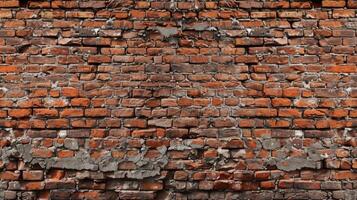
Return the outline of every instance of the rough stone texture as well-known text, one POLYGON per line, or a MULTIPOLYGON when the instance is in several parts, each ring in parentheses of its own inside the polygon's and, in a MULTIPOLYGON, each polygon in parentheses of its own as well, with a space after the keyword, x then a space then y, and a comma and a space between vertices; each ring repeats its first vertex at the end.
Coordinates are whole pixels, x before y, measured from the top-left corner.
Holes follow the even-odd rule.
POLYGON ((356 53, 357 34, 356 0, 249 1, 233 0, 211 1, 136 1, 128 0, 88 1, 0 0, 0 199, 84 199, 88 200, 115 199, 257 199, 357 199, 357 128, 357 58, 356 53))

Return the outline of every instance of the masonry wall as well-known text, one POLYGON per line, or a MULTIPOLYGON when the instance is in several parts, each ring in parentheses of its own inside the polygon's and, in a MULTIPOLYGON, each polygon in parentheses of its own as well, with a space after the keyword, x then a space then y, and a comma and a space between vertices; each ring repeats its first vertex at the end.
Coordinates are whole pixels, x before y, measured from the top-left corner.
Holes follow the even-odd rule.
POLYGON ((34 1, 0 0, 0 199, 85 199, 90 200, 113 199, 309 199, 357 199, 357 139, 357 69, 356 42, 357 19, 356 15, 357 1, 196 1, 34 1))

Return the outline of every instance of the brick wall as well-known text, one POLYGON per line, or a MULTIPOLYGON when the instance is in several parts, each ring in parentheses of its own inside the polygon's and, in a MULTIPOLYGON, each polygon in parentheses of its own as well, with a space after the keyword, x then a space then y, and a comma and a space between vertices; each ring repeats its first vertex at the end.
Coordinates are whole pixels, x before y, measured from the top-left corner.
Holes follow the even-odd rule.
POLYGON ((357 1, 257 1, 132 1, 128 0, 96 1, 32 1, 0 0, 0 199, 160 199, 340 199, 357 199, 357 138, 357 73, 356 38, 357 20, 356 15, 357 1))

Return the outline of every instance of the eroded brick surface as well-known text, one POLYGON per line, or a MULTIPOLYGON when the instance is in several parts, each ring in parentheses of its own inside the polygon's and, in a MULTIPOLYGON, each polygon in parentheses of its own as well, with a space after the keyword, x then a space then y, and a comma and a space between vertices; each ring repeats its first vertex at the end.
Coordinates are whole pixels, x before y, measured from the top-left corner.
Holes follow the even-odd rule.
POLYGON ((125 0, 97 1, 34 1, 0 0, 0 13, 0 199, 254 199, 357 199, 357 152, 356 148, 357 105, 356 2, 351 0, 295 1, 136 1, 125 0))

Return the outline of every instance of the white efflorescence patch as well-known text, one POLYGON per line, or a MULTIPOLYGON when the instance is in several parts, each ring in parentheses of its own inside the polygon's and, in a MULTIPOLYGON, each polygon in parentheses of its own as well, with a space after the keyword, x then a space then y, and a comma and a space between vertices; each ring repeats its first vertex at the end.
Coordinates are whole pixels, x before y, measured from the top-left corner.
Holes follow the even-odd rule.
POLYGON ((321 157, 324 158, 328 158, 329 157, 327 153, 323 153, 325 154, 321 154, 321 157))
POLYGON ((61 130, 61 132, 60 130, 58 134, 60 138, 65 138, 67 135, 67 131, 65 130, 61 130))
POLYGON ((304 135, 303 131, 299 130, 295 130, 295 136, 298 137, 302 137, 304 135))
POLYGON ((13 134, 13 128, 5 128, 5 130, 11 134, 13 134))
POLYGON ((0 91, 1 89, 5 94, 8 90, 8 89, 4 87, 0 87, 0 91))
POLYGON ((218 148, 217 150, 219 154, 227 158, 230 156, 229 153, 230 152, 226 149, 218 148))
POLYGON ((115 18, 110 18, 105 22, 110 24, 114 22, 115 18))
POLYGON ((206 30, 211 31, 216 31, 219 30, 215 27, 210 27, 206 30))
POLYGON ((238 24, 240 24, 239 20, 238 20, 235 18, 230 19, 232 20, 232 24, 240 25, 238 24))
POLYGON ((170 7, 171 9, 176 8, 176 4, 174 0, 171 0, 170 3, 170 7))
POLYGON ((51 83, 51 88, 56 89, 54 88, 58 88, 58 81, 54 82, 51 83))
POLYGON ((352 130, 352 128, 344 128, 344 130, 343 134, 346 136, 350 130, 351 132, 352 130))
POLYGON ((92 30, 96 33, 94 34, 98 34, 98 33, 100 29, 101 28, 95 28, 92 30))
POLYGON ((351 93, 352 89, 353 88, 349 87, 345 89, 347 90, 346 91, 348 94, 351 93))

